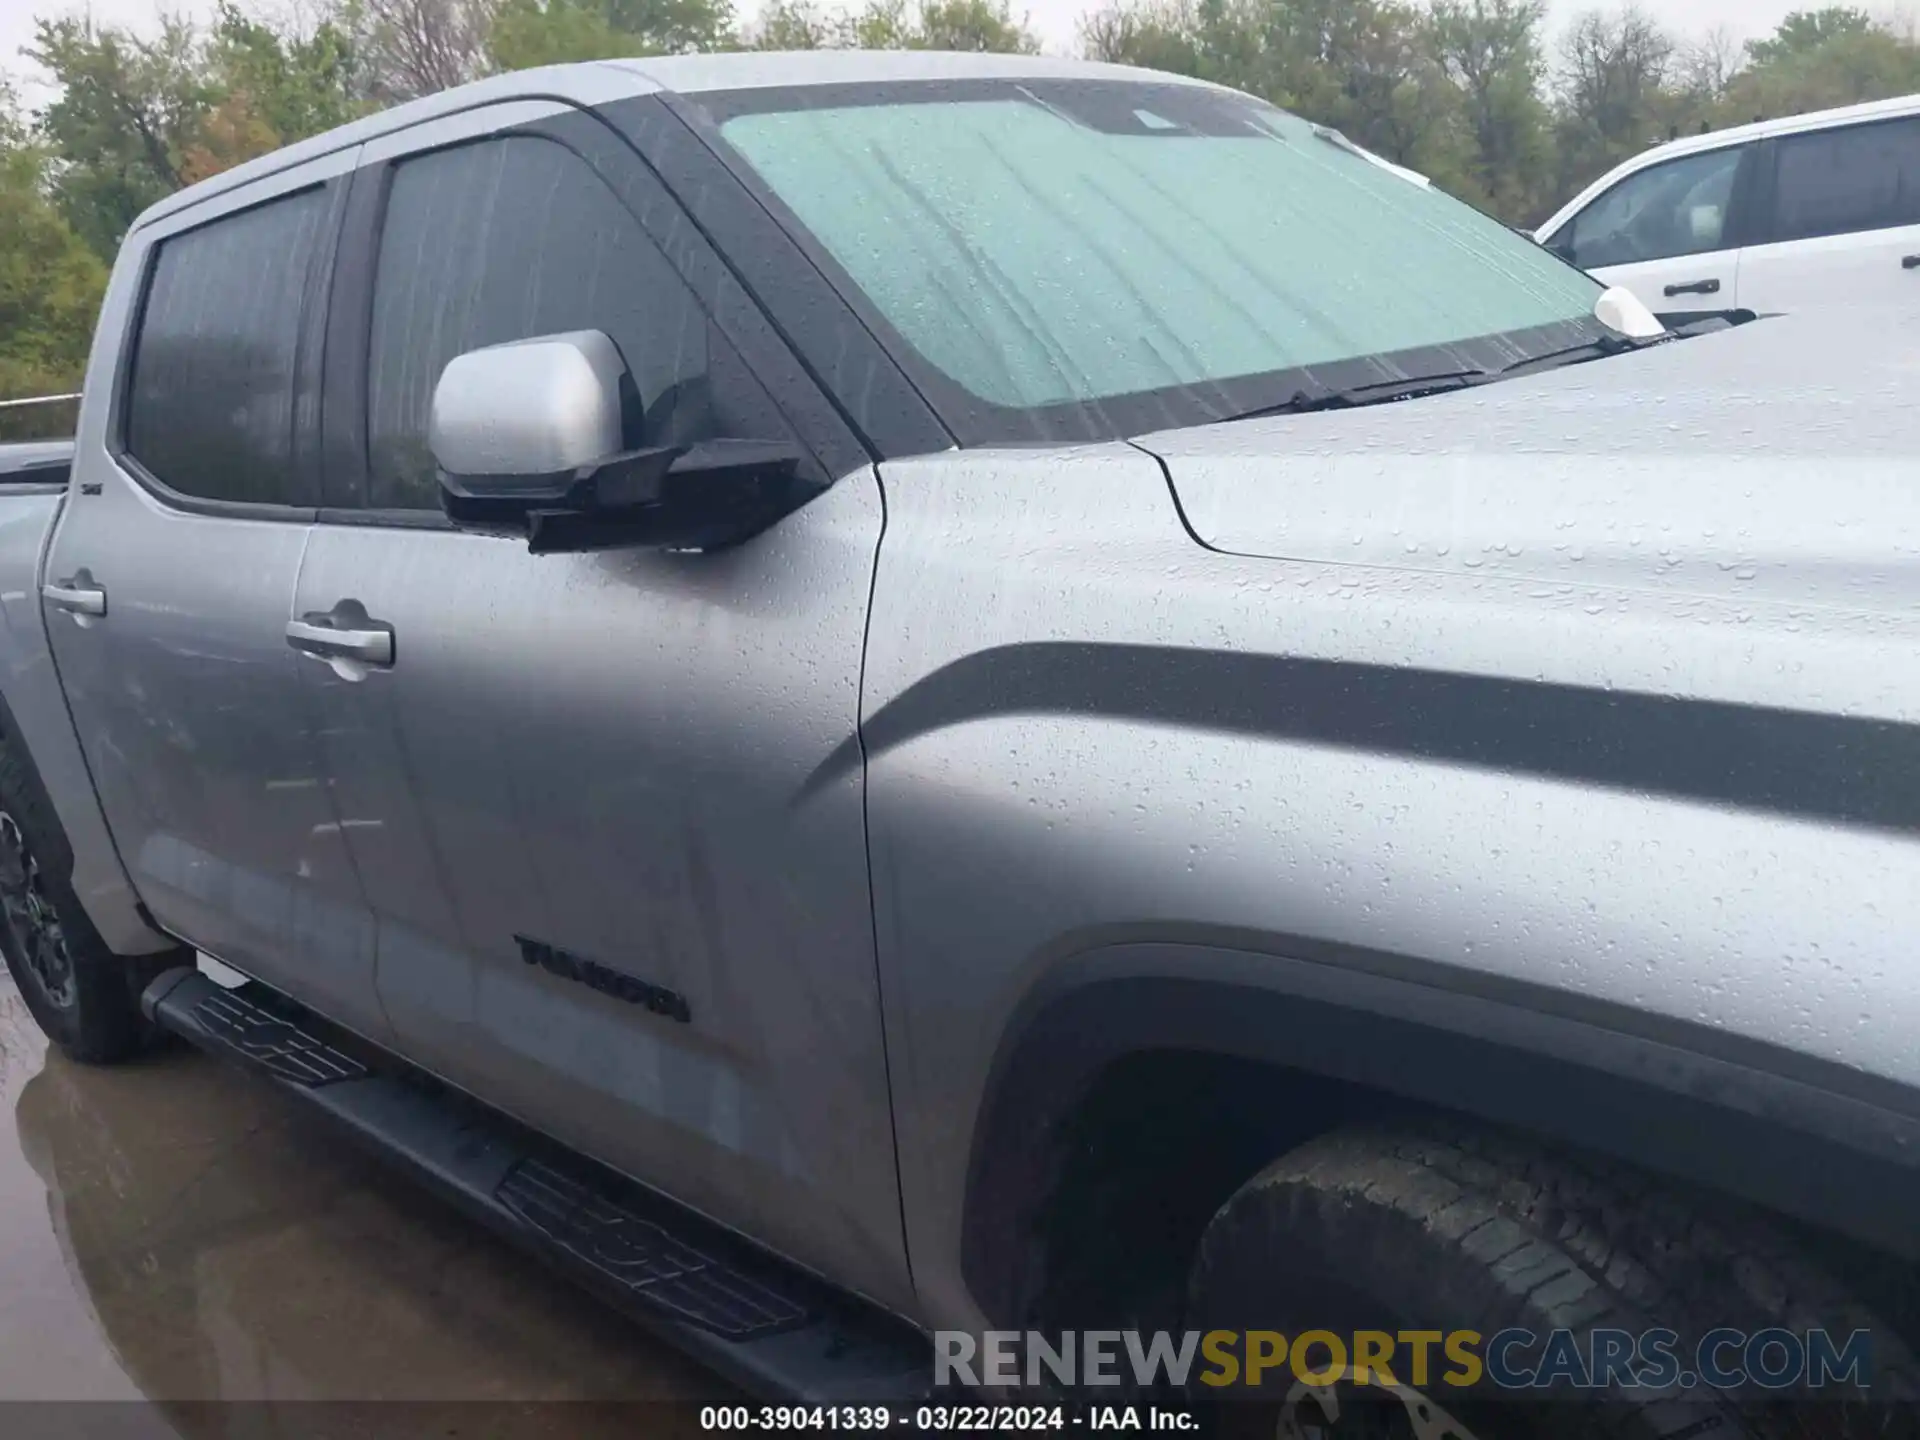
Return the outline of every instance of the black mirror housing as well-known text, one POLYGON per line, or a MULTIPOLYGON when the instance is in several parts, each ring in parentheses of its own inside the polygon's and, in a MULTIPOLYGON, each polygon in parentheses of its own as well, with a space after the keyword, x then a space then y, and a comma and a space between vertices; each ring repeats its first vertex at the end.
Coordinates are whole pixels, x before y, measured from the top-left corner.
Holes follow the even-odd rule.
MULTIPOLYGON (((438 468, 443 509, 456 528, 524 538, 534 553, 637 547, 710 550, 742 542, 810 499, 819 489, 798 477, 803 452, 790 443, 727 439, 665 444, 674 427, 641 415, 632 377, 616 345, 602 331, 592 330, 542 336, 463 352, 447 363, 435 388, 428 438, 438 468)), ((673 410, 688 382, 680 382, 655 404, 673 410)), ((696 415, 687 427, 700 434, 712 421, 696 415)))
POLYGON ((719 550, 751 538, 812 498, 818 488, 797 475, 802 452, 791 443, 724 439, 679 446, 650 447, 615 455, 565 474, 527 477, 523 483, 503 489, 498 476, 474 486, 443 470, 440 475, 443 509, 456 529, 524 538, 531 553, 575 552, 619 548, 719 550))

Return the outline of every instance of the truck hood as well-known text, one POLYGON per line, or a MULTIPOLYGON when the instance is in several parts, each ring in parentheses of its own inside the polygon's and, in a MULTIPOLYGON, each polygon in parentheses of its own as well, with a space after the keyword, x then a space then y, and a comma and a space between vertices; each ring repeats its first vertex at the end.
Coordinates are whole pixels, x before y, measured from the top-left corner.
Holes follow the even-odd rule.
POLYGON ((1134 442, 1163 462, 1187 523, 1205 546, 1236 554, 1592 586, 1644 588, 1885 612, 1920 608, 1920 315, 1835 311, 1774 319, 1510 381, 1403 402, 1162 432, 1134 442))

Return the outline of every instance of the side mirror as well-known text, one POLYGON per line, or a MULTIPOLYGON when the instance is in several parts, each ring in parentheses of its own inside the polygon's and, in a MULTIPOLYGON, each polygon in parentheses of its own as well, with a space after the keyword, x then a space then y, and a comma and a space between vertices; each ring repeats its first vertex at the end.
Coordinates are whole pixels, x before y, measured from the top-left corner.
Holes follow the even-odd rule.
POLYGON ((428 440, 440 475, 443 507, 456 528, 524 537, 533 553, 636 547, 709 550, 740 543, 800 506, 815 492, 796 475, 801 452, 786 443, 719 439, 690 444, 648 445, 640 430, 640 400, 619 350, 602 331, 583 331, 500 344, 464 353, 447 362, 433 396, 428 440))

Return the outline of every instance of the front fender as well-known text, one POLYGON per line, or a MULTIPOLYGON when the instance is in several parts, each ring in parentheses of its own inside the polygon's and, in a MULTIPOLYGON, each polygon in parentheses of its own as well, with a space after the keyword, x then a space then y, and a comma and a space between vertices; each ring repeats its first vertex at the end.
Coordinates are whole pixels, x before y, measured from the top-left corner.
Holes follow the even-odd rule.
POLYGON ((1046 1119, 1116 1044, 1224 1049, 1622 1152, 1910 1250, 1913 1225, 1866 1192, 1901 1193, 1871 1176, 1910 1176, 1920 1150, 1920 968, 1909 960, 1920 922, 1920 727, 1849 706, 1794 712, 1783 675, 1903 676, 1915 633, 1887 621, 1620 591, 1544 595, 1528 582, 1221 555, 1192 542, 1157 465, 1125 446, 1012 455, 966 452, 883 466, 888 505, 868 651, 862 729, 879 951, 908 1233, 916 1285, 931 1324, 978 1326, 999 1294, 969 1258, 1018 1217, 996 1209, 992 1154, 1032 1147, 1046 1119), (1773 1136, 1805 1137, 1807 1164, 1767 1163, 1773 1136))

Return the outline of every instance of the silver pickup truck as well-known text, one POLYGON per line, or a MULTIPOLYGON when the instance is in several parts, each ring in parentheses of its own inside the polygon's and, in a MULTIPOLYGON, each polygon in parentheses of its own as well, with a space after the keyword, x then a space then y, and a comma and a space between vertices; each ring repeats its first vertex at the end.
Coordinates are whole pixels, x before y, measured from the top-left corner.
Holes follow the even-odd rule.
MULTIPOLYGON (((998 1334, 1208 1333, 1251 1373, 1291 1336, 1398 1336, 1406 1434, 1645 1436, 1910 1435, 1920 1246, 1920 317, 1787 317, 1674 336, 1541 248, 1327 131, 1237 93, 1154 73, 1051 59, 822 53, 621 60, 513 74, 410 104, 260 159, 160 202, 127 236, 101 314, 73 451, 18 451, 0 497, 0 943, 34 1016, 75 1060, 114 1062, 168 1031, 258 1071, 755 1393, 878 1404, 947 1383, 1001 1396, 1097 1390, 1105 1375, 1006 1365, 998 1334), (1625 1335, 1631 1362, 1585 1370, 1584 1403, 1527 1407, 1555 1343, 1625 1335), (1408 1352, 1429 1332, 1472 1351, 1474 1382, 1424 1380, 1408 1352), (1852 1365, 1818 1396, 1781 1354, 1852 1365)), ((1336 1394, 1390 1389, 1358 1366, 1316 1384, 1320 1434, 1402 1434, 1336 1394)), ((1298 1435, 1306 1344, 1284 1392, 1256 1385, 1298 1435)))

